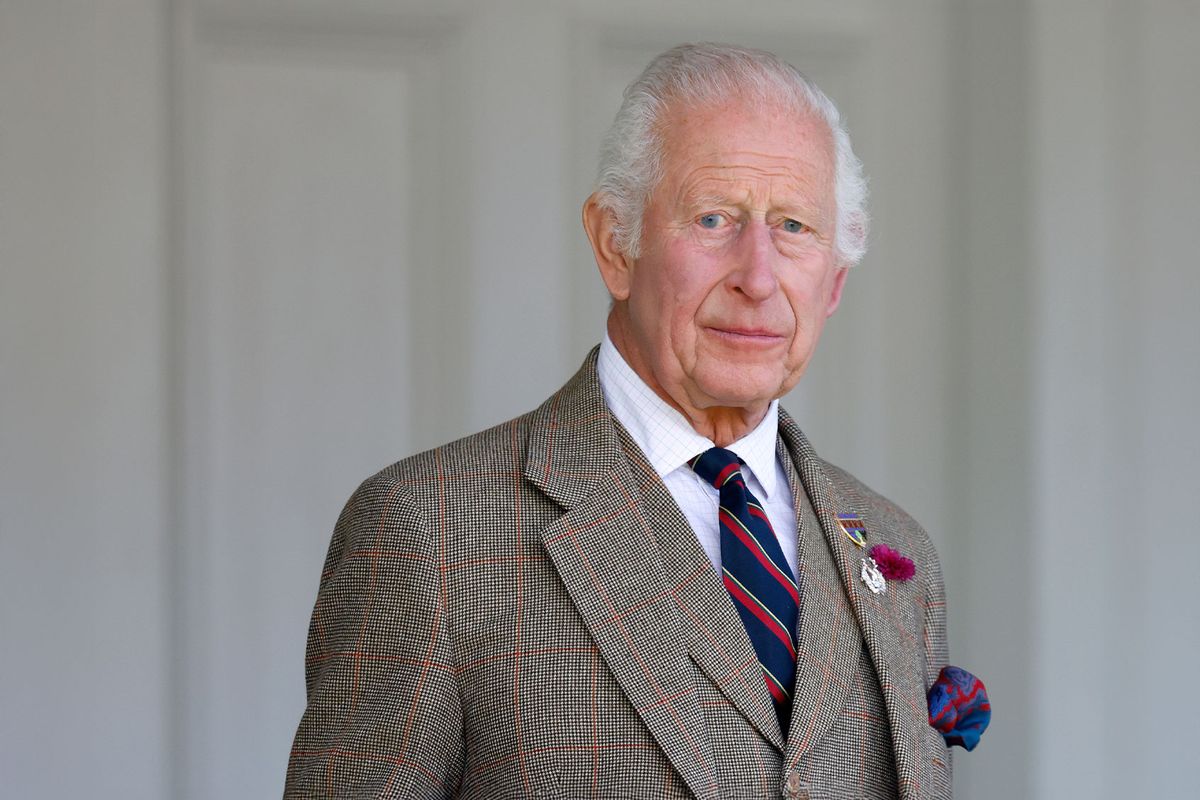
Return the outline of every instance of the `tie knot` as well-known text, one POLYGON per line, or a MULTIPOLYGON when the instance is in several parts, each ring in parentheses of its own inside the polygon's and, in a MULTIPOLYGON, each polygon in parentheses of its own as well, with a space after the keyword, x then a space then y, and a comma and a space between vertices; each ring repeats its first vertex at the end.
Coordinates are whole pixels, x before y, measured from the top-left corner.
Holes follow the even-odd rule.
POLYGON ((692 469, 702 478, 719 490, 729 481, 735 477, 740 477, 740 470, 741 460, 734 452, 720 447, 713 447, 691 459, 689 463, 692 469))

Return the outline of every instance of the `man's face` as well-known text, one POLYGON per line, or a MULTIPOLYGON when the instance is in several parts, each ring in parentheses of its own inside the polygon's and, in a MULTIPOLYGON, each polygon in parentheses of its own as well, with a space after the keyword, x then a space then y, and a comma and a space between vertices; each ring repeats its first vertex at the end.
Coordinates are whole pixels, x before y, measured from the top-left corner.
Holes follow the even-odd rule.
POLYGON ((835 214, 833 140, 826 124, 814 115, 733 103, 709 109, 670 112, 665 121, 664 178, 650 198, 644 216, 641 256, 613 280, 605 276, 616 301, 610 332, 633 368, 654 390, 689 416, 716 407, 756 411, 792 388, 807 368, 825 321, 837 306, 846 270, 834 265, 835 214))

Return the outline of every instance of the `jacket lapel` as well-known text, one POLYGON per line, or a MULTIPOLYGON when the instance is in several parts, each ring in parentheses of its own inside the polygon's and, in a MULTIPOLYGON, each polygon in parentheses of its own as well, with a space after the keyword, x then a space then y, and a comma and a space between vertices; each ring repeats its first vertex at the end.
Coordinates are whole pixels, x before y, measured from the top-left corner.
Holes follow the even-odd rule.
MULTIPOLYGON (((889 718, 901 798, 917 798, 923 781, 921 765, 929 762, 922 727, 928 724, 922 670, 903 665, 903 659, 920 647, 922 643, 910 641, 896 613, 893 592, 881 595, 872 594, 859 579, 864 553, 843 534, 837 519, 838 513, 864 513, 857 500, 835 486, 810 445, 790 416, 780 412, 780 435, 792 455, 823 534, 846 597, 878 676, 889 718)), ((796 763, 807 743, 794 736, 795 741, 790 742, 786 762, 789 766, 796 763)), ((826 625, 833 620, 814 620, 814 644, 821 640, 816 637, 837 635, 826 625)), ((806 685, 817 679, 815 675, 805 674, 806 685)), ((871 535, 870 520, 866 517, 869 544, 871 535)), ((794 731, 798 720, 794 715, 792 723, 794 731)))
POLYGON ((525 476, 566 510, 542 535, 545 549, 615 679, 676 770, 697 798, 719 797, 713 752, 707 736, 685 644, 677 632, 685 625, 671 590, 656 535, 642 507, 637 487, 596 380, 594 349, 575 378, 534 414, 525 476))
POLYGON ((622 444, 638 484, 640 499, 660 543, 668 582, 683 620, 682 631, 692 658, 710 680, 757 731, 782 752, 784 744, 777 717, 764 682, 760 664, 752 644, 728 594, 689 524, 665 486, 630 437, 620 428, 622 444))
POLYGON ((805 488, 794 465, 794 456, 780 439, 780 449, 794 500, 799 528, 797 561, 798 585, 802 594, 797 635, 797 668, 794 689, 794 700, 785 760, 787 768, 793 767, 823 736, 836 721, 854 684, 862 648, 862 640, 857 622, 842 584, 841 574, 821 527, 814 516, 805 488))

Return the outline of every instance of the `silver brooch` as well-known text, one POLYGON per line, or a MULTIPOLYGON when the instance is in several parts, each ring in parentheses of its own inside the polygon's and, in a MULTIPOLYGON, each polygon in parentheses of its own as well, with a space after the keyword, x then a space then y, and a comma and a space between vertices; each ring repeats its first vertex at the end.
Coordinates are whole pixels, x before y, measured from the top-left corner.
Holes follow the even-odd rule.
POLYGON ((862 580, 872 593, 877 594, 886 593, 886 581, 877 564, 873 558, 869 557, 865 557, 862 562, 861 573, 862 580))

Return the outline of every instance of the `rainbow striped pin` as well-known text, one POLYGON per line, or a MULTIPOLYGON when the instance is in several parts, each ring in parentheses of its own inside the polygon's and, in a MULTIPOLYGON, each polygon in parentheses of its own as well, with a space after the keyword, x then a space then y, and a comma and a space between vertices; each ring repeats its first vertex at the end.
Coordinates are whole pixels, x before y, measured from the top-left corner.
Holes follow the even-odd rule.
POLYGON ((864 548, 866 544, 866 530, 865 525, 859 517, 853 514, 838 514, 837 516, 839 525, 846 536, 859 548, 864 548))

